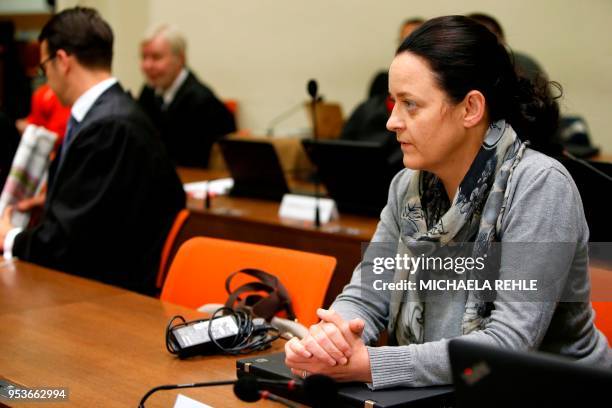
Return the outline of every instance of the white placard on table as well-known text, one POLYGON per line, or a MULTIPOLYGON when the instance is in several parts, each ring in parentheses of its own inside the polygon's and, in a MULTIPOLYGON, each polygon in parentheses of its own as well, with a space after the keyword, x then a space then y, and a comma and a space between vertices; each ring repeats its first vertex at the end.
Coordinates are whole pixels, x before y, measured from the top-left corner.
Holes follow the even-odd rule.
POLYGON ((338 218, 338 213, 336 204, 334 200, 329 198, 319 198, 308 196, 293 194, 284 194, 279 211, 279 217, 293 219, 297 220, 314 222, 315 218, 315 209, 318 202, 319 209, 319 220, 322 225, 338 218))
POLYGON ((174 405, 173 408, 213 408, 213 407, 190 398, 184 395, 180 394, 178 394, 174 405))

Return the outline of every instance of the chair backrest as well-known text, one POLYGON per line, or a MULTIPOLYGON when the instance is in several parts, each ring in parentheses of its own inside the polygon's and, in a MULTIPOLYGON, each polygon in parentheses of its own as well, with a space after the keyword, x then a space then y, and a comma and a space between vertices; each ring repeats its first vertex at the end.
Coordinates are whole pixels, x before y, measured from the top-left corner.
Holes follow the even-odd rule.
MULTIPOLYGON (((236 271, 245 268, 261 269, 278 277, 289 293, 298 321, 307 326, 317 322, 316 309, 322 306, 326 292, 336 264, 336 259, 328 256, 275 247, 204 237, 196 237, 187 241, 181 246, 172 263, 161 294, 161 300, 193 308, 209 303, 225 303, 228 297, 224 287, 227 276, 236 271)), ((237 276, 232 282, 232 289, 253 279, 246 276, 237 276)))
POLYGON ((612 270, 601 267, 590 267, 591 289, 592 306, 595 312, 595 318, 594 322, 596 327, 607 337, 609 344, 612 348, 612 270))
POLYGON ((173 224, 166 238, 162 251, 156 282, 157 289, 161 289, 164 283, 169 266, 170 256, 176 241, 176 239, 190 215, 189 209, 182 209, 176 216, 173 224))

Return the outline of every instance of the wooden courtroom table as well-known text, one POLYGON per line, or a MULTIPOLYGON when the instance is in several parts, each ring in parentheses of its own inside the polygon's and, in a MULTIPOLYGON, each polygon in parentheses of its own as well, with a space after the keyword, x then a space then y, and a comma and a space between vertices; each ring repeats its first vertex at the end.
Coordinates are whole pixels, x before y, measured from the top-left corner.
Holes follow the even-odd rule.
MULTIPOLYGON (((22 402, 9 405, 17 407, 136 407, 145 392, 156 385, 235 379, 235 358, 226 356, 211 356, 180 360, 165 351, 164 334, 166 325, 171 316, 179 313, 189 320, 202 316, 197 312, 121 289, 19 261, 0 265, 0 377, 28 387, 67 387, 69 391, 69 402, 22 402)), ((250 406, 236 399, 230 386, 162 391, 150 396, 145 407, 171 407, 179 392, 207 404, 220 407, 250 406)), ((612 284, 612 271, 592 267, 593 282, 612 284)), ((272 349, 263 353, 279 351, 283 345, 279 340, 272 349)), ((276 406, 267 401, 256 406, 276 406)), ((610 300, 609 290, 606 297, 598 300, 610 300)), ((0 407, 8 403, 0 398, 0 407)))
MULTIPOLYGON (((236 379, 235 357, 223 356, 196 357, 188 360, 180 360, 166 351, 164 337, 166 325, 173 315, 180 314, 189 320, 203 316, 197 312, 118 288, 51 270, 20 261, 0 265, 0 377, 28 387, 67 387, 69 391, 69 402, 28 402, 10 403, 0 398, 0 403, 18 407, 137 407, 142 396, 151 388, 158 385, 236 379)), ((204 403, 217 407, 250 406, 234 397, 231 385, 174 391, 158 391, 147 400, 146 407, 172 407, 179 392, 204 403)), ((282 342, 278 341, 272 351, 282 350, 282 342)), ((263 406, 275 406, 266 401, 263 406)))
MULTIPOLYGON (((341 214, 339 220, 325 225, 318 230, 310 223, 281 219, 278 215, 280 202, 224 196, 218 196, 212 200, 211 208, 206 210, 202 200, 188 199, 188 207, 192 213, 188 228, 177 237, 180 242, 197 235, 255 243, 300 250, 334 256, 337 260, 337 265, 325 299, 325 306, 329 305, 348 282, 356 265, 361 261, 361 244, 367 244, 373 236, 379 217, 371 217, 341 214)), ((187 168, 178 168, 179 175, 184 183, 227 177, 227 172, 187 168)))

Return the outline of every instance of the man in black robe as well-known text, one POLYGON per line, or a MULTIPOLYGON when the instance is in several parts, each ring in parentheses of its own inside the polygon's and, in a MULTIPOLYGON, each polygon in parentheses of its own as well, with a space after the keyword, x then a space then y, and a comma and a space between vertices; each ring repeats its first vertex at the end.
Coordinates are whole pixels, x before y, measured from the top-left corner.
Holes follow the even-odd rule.
POLYGON ((143 87, 139 99, 139 103, 160 131, 164 143, 170 156, 178 166, 207 167, 212 144, 219 138, 235 131, 236 127, 233 115, 208 87, 203 84, 185 66, 185 57, 186 41, 174 27, 163 25, 150 32, 141 45, 141 68, 147 79, 147 84, 143 87))
POLYGON ((46 74, 49 84, 64 105, 72 105, 71 116, 63 143, 50 169, 42 219, 38 226, 21 230, 10 225, 10 207, 3 215, 0 224, 0 242, 7 257, 15 256, 28 261, 152 295, 163 242, 176 214, 185 204, 185 196, 179 179, 151 123, 138 106, 111 75, 113 35, 111 29, 95 10, 79 7, 58 13, 44 27, 39 38, 41 42, 41 68, 46 74))

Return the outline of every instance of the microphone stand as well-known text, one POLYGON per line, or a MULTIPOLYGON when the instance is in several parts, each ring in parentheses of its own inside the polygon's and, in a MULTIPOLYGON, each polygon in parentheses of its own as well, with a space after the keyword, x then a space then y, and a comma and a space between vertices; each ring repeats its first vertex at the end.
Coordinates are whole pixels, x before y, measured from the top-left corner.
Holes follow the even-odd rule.
POLYGON ((299 407, 295 404, 293 404, 290 400, 281 397, 268 391, 259 391, 262 400, 268 400, 276 402, 286 407, 291 408, 295 408, 299 407))
MULTIPOLYGON (((308 92, 311 97, 311 104, 313 128, 313 138, 316 143, 318 140, 318 131, 317 122, 316 105, 318 101, 317 95, 318 87, 317 82, 312 78, 308 83, 307 88, 308 92)), ((319 176, 317 172, 315 175, 315 214, 314 225, 318 230, 321 226, 319 205, 320 185, 319 176)))
POLYGON ((282 113, 276 117, 271 120, 266 132, 266 136, 273 137, 274 133, 274 127, 281 122, 292 115, 299 110, 303 108, 303 102, 299 102, 299 103, 293 106, 288 110, 282 113))

